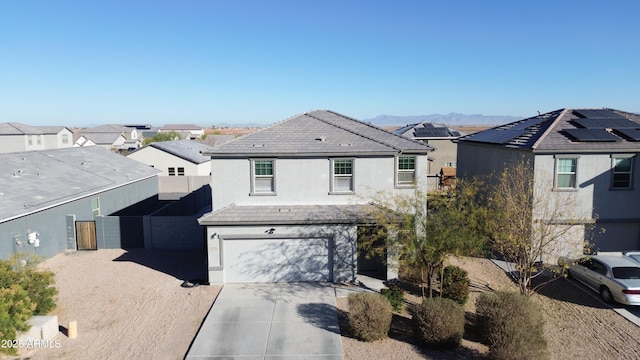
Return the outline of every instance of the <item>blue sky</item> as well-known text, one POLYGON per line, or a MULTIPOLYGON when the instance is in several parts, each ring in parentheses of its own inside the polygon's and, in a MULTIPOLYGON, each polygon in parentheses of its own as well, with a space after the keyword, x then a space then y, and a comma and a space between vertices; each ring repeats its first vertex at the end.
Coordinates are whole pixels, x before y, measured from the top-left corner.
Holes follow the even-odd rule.
POLYGON ((640 2, 636 0, 598 1, 474 1, 332 1, 240 1, 118 1, 0 0, 0 122, 19 122, 35 125, 83 126, 110 123, 190 123, 207 126, 225 123, 272 123, 311 109, 330 109, 361 120, 381 115, 419 115, 456 112, 470 114, 532 116, 539 110, 544 112, 566 107, 607 107, 640 113, 640 2))

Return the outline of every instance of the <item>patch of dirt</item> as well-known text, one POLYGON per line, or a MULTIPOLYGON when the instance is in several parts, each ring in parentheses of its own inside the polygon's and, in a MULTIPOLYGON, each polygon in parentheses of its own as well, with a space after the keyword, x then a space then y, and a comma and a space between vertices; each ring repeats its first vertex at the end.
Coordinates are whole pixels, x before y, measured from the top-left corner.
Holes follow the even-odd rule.
MULTIPOLYGON (((545 321, 545 336, 552 359, 572 359, 577 358, 600 359, 640 359, 640 328, 624 318, 569 280, 560 278, 545 287, 537 294, 533 295, 534 301, 540 305, 545 321)), ((368 343, 357 340, 348 336, 348 303, 346 297, 338 297, 337 301, 342 337, 343 352, 345 360, 362 360, 375 358, 394 359, 485 359, 489 348, 479 342, 478 335, 468 331, 474 327, 468 325, 460 348, 450 351, 437 351, 424 349, 413 344, 410 327, 410 316, 405 309, 401 314, 395 314, 389 338, 368 343)), ((469 272, 470 283, 470 299, 465 305, 468 323, 473 322, 475 310, 475 300, 482 292, 500 290, 517 291, 517 287, 505 273, 488 259, 472 258, 451 258, 448 263, 462 267, 469 272)), ((420 299, 419 292, 405 293, 406 304, 418 303, 420 299)))
POLYGON ((203 320, 220 290, 219 286, 198 286, 186 288, 181 286, 185 280, 193 280, 202 275, 203 259, 201 253, 186 251, 132 250, 113 249, 115 250, 82 251, 56 255, 38 266, 56 273, 56 286, 58 290, 58 306, 50 315, 57 315, 62 332, 55 338, 60 344, 60 348, 23 349, 20 354, 23 358, 40 359, 183 359, 203 320), (68 322, 77 321, 77 338, 69 339, 66 334, 68 322))

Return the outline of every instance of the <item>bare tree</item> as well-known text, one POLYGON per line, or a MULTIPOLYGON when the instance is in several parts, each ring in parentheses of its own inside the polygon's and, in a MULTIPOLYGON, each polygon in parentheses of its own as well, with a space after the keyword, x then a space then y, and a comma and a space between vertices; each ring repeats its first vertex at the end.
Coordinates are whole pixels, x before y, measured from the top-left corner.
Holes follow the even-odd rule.
POLYGON ((539 176, 539 183, 535 183, 534 169, 530 161, 523 159, 512 163, 505 167, 488 197, 488 206, 490 214, 487 218, 487 227, 490 233, 490 243, 493 249, 504 257, 505 261, 512 263, 515 268, 515 279, 522 294, 530 295, 538 288, 553 280, 556 275, 532 288, 532 278, 544 268, 562 272, 563 267, 555 267, 557 258, 584 250, 585 223, 588 227, 590 222, 579 218, 585 215, 579 213, 575 192, 552 192, 553 179, 547 176, 539 176), (541 179, 551 179, 546 181, 541 179))

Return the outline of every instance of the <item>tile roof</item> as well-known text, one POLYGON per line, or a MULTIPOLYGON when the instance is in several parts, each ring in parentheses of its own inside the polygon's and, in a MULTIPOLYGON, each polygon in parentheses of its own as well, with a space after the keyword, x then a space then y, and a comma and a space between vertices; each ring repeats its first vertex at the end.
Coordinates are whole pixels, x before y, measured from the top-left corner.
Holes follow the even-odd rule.
POLYGON ((212 152, 207 154, 213 157, 280 156, 346 155, 372 154, 427 153, 434 149, 430 146, 392 133, 372 125, 345 116, 331 111, 323 110, 317 110, 298 115, 216 147, 212 152))
POLYGON ((154 142, 148 145, 155 148, 163 151, 196 164, 201 164, 210 161, 210 157, 202 155, 203 152, 211 150, 213 148, 194 140, 177 140, 175 141, 170 141, 154 142))
POLYGON ((201 131, 205 129, 201 126, 199 126, 192 124, 168 124, 161 127, 161 130, 166 131, 172 131, 170 130, 176 131, 180 131, 182 130, 187 131, 194 130, 201 131))
POLYGON ((0 135, 40 135, 44 134, 43 131, 36 127, 19 123, 11 122, 5 123, 0 123, 0 135))
POLYGON ((247 205, 241 206, 234 204, 206 214, 197 220, 202 225, 215 225, 219 226, 230 225, 291 225, 314 224, 353 224, 358 222, 369 221, 367 215, 380 208, 372 204, 352 205, 247 205))
POLYGON ((460 132, 454 129, 449 128, 446 126, 429 122, 423 122, 419 123, 409 124, 403 127, 393 131, 393 133, 411 138, 432 139, 454 139, 463 135, 460 132))
POLYGON ((40 130, 45 134, 57 134, 64 129, 66 129, 72 132, 71 129, 68 128, 64 126, 36 126, 36 128, 40 130))
POLYGON ((159 171, 141 163, 100 147, 75 147, 61 149, 4 154, 0 154, 0 161, 3 165, 0 171, 0 222, 41 210, 80 198, 155 176, 159 171))
POLYGON ((637 129, 640 129, 640 115, 613 109, 573 109, 565 108, 514 122, 506 124, 465 136, 459 139, 460 142, 473 142, 489 144, 495 146, 526 149, 536 152, 584 152, 611 151, 622 152, 627 151, 636 152, 640 151, 640 141, 635 141, 615 130, 616 125, 613 118, 599 118, 604 124, 612 124, 611 129, 607 130, 615 141, 581 141, 565 130, 574 129, 585 129, 580 119, 592 119, 591 116, 597 116, 598 112, 626 119, 632 124, 637 124, 637 129))

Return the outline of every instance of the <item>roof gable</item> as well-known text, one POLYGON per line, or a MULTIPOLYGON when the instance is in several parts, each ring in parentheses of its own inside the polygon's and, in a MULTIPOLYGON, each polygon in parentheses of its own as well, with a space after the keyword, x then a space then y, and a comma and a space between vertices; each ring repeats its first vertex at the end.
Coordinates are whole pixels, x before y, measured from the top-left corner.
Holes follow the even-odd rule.
POLYGON ((208 154, 214 157, 251 156, 276 156, 280 155, 293 156, 364 154, 419 153, 426 153, 434 149, 429 146, 394 134, 374 126, 331 111, 319 110, 305 113, 298 115, 216 147, 208 154))

